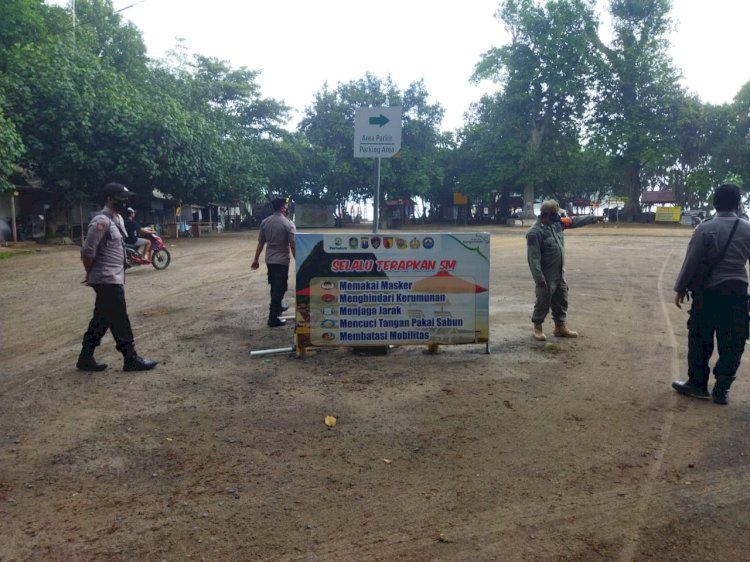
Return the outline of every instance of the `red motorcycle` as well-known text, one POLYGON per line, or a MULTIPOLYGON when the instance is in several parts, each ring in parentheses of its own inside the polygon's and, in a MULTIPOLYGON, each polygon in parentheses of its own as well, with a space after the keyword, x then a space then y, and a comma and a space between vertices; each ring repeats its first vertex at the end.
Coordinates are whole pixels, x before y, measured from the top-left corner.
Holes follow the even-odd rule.
MULTIPOLYGON (((161 238, 155 233, 145 235, 145 237, 151 240, 152 259, 150 263, 156 270, 164 270, 171 263, 171 254, 166 248, 161 238)), ((135 247, 126 244, 126 262, 129 267, 144 265, 150 264, 138 251, 135 247)))

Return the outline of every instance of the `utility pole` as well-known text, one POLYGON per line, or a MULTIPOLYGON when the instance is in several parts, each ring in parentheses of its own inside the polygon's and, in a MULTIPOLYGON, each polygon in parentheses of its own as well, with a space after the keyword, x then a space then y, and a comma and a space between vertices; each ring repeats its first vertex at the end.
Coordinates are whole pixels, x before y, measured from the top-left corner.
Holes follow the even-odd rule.
POLYGON ((15 190, 11 193, 11 208, 12 238, 14 243, 18 242, 17 233, 16 213, 15 204, 15 197, 19 194, 17 190, 13 189, 15 190))

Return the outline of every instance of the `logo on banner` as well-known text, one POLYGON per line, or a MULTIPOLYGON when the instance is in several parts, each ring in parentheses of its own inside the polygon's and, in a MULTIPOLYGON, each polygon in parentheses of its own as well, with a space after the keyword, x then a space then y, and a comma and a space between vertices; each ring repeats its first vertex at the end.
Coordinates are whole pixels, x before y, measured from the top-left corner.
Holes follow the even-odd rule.
POLYGON ((381 238, 377 236, 371 238, 370 242, 372 246, 373 249, 377 249, 380 247, 381 243, 381 238))

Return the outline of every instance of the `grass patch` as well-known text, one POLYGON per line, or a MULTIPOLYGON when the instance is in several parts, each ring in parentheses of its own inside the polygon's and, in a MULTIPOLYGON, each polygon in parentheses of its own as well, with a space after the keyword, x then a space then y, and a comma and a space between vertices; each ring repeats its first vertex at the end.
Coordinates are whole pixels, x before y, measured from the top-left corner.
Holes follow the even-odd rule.
POLYGON ((0 251, 0 260, 10 259, 11 258, 18 255, 29 255, 35 252, 32 250, 18 250, 16 251, 0 251))

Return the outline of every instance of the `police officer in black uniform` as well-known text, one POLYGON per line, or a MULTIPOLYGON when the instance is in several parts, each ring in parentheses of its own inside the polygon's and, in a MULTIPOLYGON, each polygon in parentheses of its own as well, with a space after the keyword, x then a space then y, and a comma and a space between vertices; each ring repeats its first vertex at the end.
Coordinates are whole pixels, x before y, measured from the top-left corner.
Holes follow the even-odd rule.
POLYGON ((133 195, 124 185, 117 183, 109 183, 104 188, 105 207, 89 222, 87 234, 81 249, 81 257, 86 273, 85 283, 93 288, 96 294, 95 308, 87 330, 84 335, 81 352, 76 365, 79 370, 88 371, 101 371, 107 368, 107 364, 99 363, 94 359, 94 351, 107 331, 111 330, 116 343, 116 347, 124 356, 123 371, 142 371, 152 369, 158 364, 154 361, 140 357, 135 350, 133 334, 127 312, 124 290, 125 252, 124 240, 126 236, 122 214, 128 206, 128 198, 133 195))
POLYGON ((728 392, 735 379, 748 336, 748 281, 746 265, 750 256, 750 223, 737 217, 737 211, 741 201, 741 191, 735 184, 725 184, 717 187, 713 199, 716 215, 700 223, 694 230, 680 273, 674 285, 676 307, 680 308, 688 295, 688 286, 702 268, 701 264, 713 260, 715 264, 706 279, 699 298, 693 297, 688 323, 688 381, 674 381, 671 386, 681 394, 704 399, 712 398, 716 404, 728 405, 728 392), (718 358, 713 369, 716 380, 710 396, 708 390, 710 370, 709 362, 714 350, 714 337, 718 348, 718 358), (726 245, 726 252, 721 260, 716 261, 726 245))

